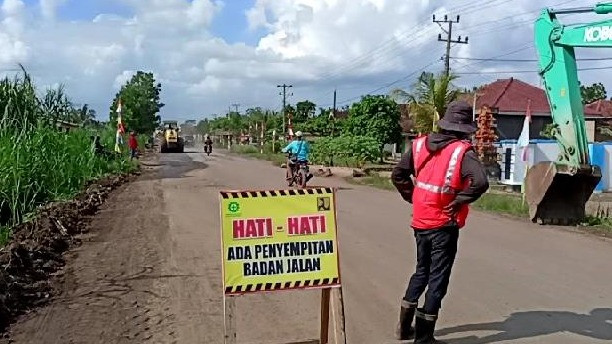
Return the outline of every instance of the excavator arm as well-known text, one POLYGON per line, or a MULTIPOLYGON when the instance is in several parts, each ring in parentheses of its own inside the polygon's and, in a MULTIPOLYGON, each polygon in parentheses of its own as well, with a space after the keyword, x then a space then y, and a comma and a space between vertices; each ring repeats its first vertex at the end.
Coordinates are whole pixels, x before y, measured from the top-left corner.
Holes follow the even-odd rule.
POLYGON ((612 13, 612 3, 600 3, 593 7, 558 10, 544 9, 535 24, 535 43, 539 58, 540 74, 544 80, 545 90, 549 101, 554 128, 553 134, 559 145, 560 153, 557 161, 540 163, 530 168, 526 180, 526 197, 529 204, 531 220, 548 224, 569 224, 581 221, 585 216, 585 206, 595 187, 601 179, 601 172, 599 167, 591 165, 588 150, 588 142, 585 128, 584 111, 578 78, 578 72, 575 54, 575 47, 595 48, 604 47, 612 47, 612 19, 586 24, 562 25, 556 16, 560 14, 589 13, 606 14, 612 13))

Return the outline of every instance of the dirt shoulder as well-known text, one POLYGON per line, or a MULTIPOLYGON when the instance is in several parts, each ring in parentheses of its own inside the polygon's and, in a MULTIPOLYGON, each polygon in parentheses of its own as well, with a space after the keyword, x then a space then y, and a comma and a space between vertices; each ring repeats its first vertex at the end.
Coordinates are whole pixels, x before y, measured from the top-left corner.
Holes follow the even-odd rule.
POLYGON ((112 193, 93 218, 84 233, 75 236, 74 240, 82 244, 76 245, 65 257, 65 267, 53 275, 49 283, 55 283, 54 293, 49 291, 47 304, 23 316, 6 332, 4 341, 12 343, 117 343, 119 337, 121 342, 141 342, 143 338, 156 339, 156 341, 171 342, 172 333, 155 333, 150 329, 159 327, 160 323, 171 321, 171 317, 164 313, 164 308, 160 303, 164 296, 155 287, 155 267, 159 262, 159 243, 168 223, 163 214, 162 192, 158 181, 150 177, 154 172, 145 170, 142 177, 132 183, 125 184, 112 193))

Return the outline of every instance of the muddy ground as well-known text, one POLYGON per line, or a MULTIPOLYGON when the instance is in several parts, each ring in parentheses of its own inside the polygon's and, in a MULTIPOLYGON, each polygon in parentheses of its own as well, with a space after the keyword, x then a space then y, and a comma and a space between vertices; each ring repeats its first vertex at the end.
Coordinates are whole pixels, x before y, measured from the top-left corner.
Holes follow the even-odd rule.
POLYGON ((80 236, 88 231, 88 223, 113 190, 128 181, 134 179, 135 174, 105 178, 92 183, 79 195, 73 201, 53 203, 41 208, 33 220, 16 227, 8 244, 0 249, 0 264, 3 268, 0 272, 0 330, 4 329, 18 316, 36 307, 44 304, 61 292, 62 288, 57 285, 61 284, 65 260, 63 254, 71 247, 77 246, 80 242, 80 236))

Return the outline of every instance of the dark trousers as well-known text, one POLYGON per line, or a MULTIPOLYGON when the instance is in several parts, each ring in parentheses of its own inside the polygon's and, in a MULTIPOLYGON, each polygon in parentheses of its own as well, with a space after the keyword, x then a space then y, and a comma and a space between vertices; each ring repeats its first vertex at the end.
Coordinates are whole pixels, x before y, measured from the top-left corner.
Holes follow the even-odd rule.
POLYGON ((442 300, 446 294, 450 278, 452 267, 456 256, 459 231, 458 227, 445 227, 440 229, 428 230, 414 230, 415 234, 417 249, 417 263, 416 270, 410 279, 409 284, 404 299, 409 302, 417 302, 427 287, 427 292, 425 298, 425 302, 423 309, 426 314, 438 314, 442 300))

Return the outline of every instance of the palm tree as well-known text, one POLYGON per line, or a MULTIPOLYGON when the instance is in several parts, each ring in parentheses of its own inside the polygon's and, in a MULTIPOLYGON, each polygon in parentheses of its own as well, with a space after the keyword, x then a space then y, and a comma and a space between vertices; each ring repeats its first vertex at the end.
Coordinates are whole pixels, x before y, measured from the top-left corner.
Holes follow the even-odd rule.
POLYGON ((436 131, 436 124, 440 117, 445 113, 447 105, 458 98, 459 92, 451 83, 458 77, 451 75, 442 74, 436 77, 433 73, 423 72, 413 86, 411 94, 401 89, 394 89, 390 94, 393 99, 398 103, 403 104, 409 104, 410 112, 414 125, 413 129, 420 133, 436 131))

